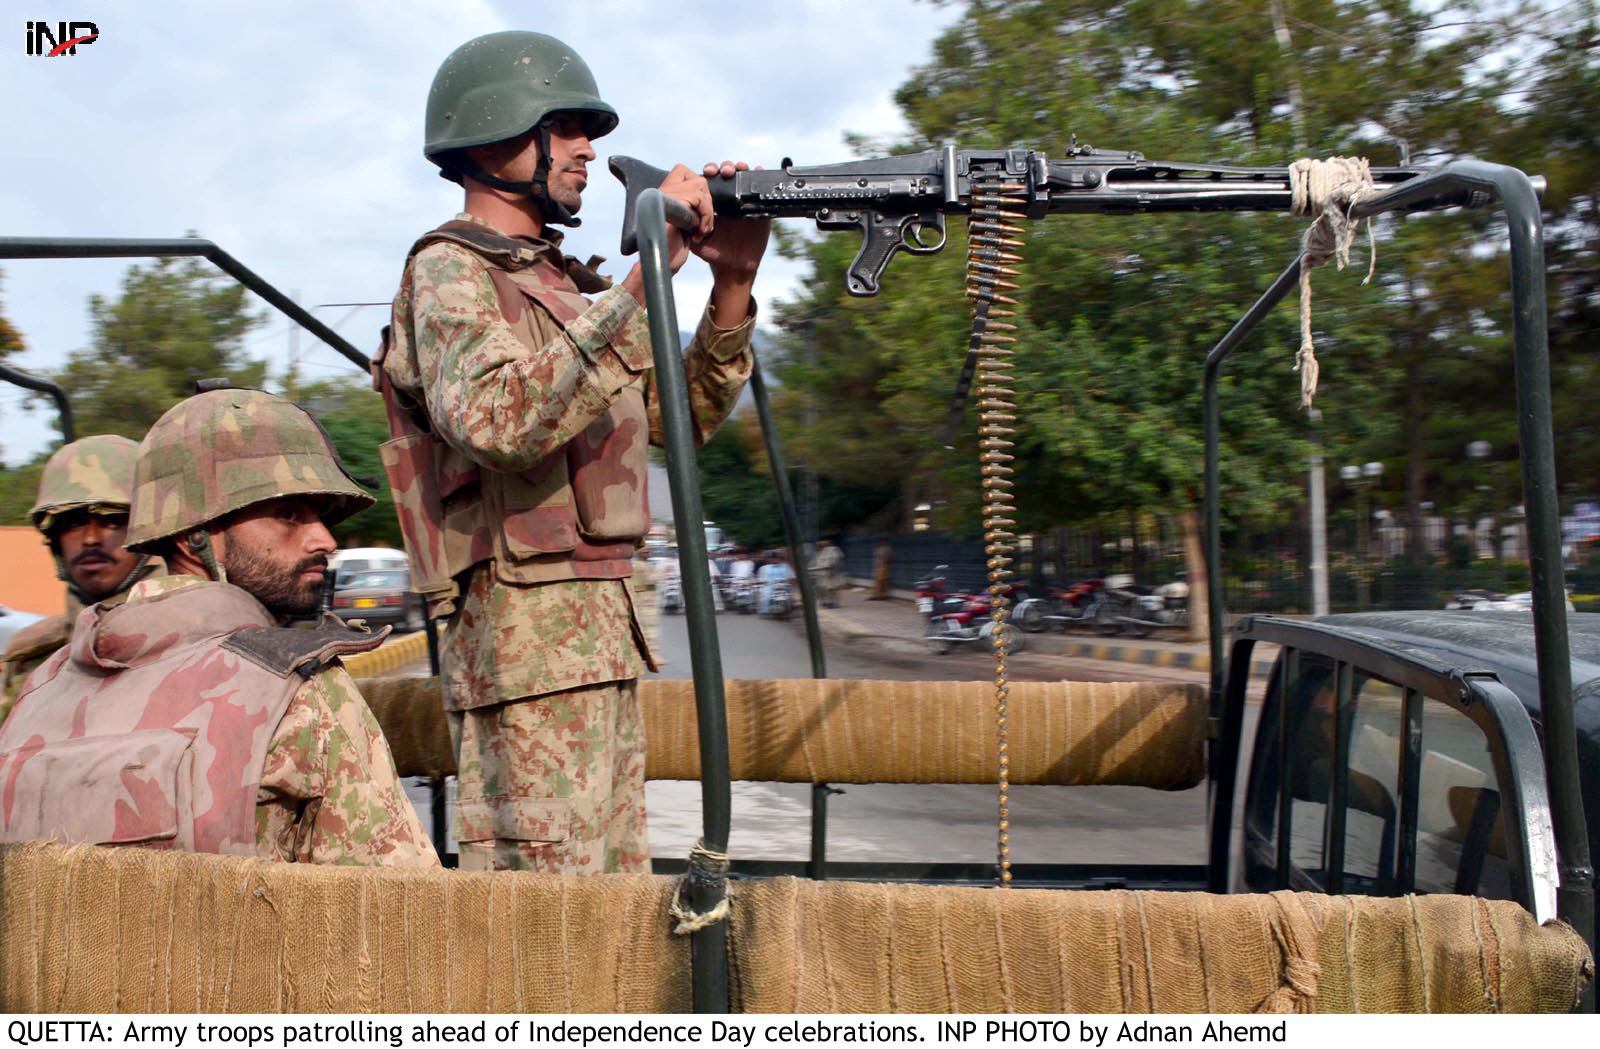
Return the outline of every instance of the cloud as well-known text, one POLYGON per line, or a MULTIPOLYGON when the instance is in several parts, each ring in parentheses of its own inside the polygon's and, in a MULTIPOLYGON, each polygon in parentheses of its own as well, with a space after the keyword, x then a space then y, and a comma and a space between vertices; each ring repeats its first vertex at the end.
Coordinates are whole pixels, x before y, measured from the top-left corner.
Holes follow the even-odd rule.
MULTIPOLYGON (((8 107, 8 158, 0 177, 0 226, 8 235, 170 238, 194 229, 306 304, 385 301, 391 296, 408 245, 459 207, 459 189, 439 179, 420 155, 422 108, 434 70, 453 47, 480 33, 531 27, 564 38, 590 61, 603 94, 624 114, 618 132, 600 143, 602 155, 627 153, 663 166, 732 157, 773 166, 787 155, 804 164, 843 158, 844 131, 893 134, 901 127, 891 94, 957 12, 944 6, 901 0, 862 4, 815 0, 727 7, 602 0, 567 6, 477 2, 221 5, 196 0, 158 5, 73 4, 69 16, 97 22, 102 38, 73 57, 29 59, 18 44, 0 57, 0 97, 25 100, 8 107)), ((87 295, 116 295, 126 260, 1 262, 4 311, 30 342, 19 366, 45 371, 88 342, 87 295)), ((584 226, 567 241, 573 255, 609 255, 608 269, 619 276, 631 262, 616 257, 621 188, 601 174, 585 196, 584 226)), ((49 411, 23 417, 10 391, 0 393, 7 461, 22 461, 52 442, 49 411)), ((704 267, 692 262, 678 280, 681 320, 691 326, 710 284, 704 267)), ((253 350, 281 365, 288 351, 287 322, 273 311, 253 350)), ((757 287, 766 303, 792 289, 797 266, 774 259, 757 287)), ((347 319, 342 332, 359 346, 372 347, 385 312, 372 308, 347 319)), ((349 365, 309 337, 301 338, 308 365, 322 375, 349 365)), ((35 18, 66 7, 43 3, 35 18)), ((347 310, 327 310, 324 320, 344 318, 347 310)))

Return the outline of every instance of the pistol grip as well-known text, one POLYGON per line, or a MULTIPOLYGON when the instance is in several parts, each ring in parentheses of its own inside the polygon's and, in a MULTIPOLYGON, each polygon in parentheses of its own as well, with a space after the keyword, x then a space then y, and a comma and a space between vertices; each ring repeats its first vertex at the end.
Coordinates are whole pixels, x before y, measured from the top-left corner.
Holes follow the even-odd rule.
MULTIPOLYGON (((613 174, 624 186, 624 213, 620 250, 623 255, 633 255, 637 250, 637 201, 640 193, 649 188, 659 188, 669 173, 633 158, 624 156, 613 156, 608 159, 608 166, 613 174)), ((698 225, 691 209, 674 198, 663 197, 667 221, 681 230, 694 230, 698 225)))

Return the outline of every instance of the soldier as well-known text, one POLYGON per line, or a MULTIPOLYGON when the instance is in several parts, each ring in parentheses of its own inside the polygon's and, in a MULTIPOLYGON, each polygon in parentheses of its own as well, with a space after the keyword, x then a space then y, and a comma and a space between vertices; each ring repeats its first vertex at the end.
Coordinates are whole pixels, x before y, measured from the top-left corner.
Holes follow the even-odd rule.
POLYGON ((3 693, 0 697, 0 723, 4 720, 27 674, 70 640, 73 622, 86 604, 120 602, 136 582, 163 569, 159 558, 126 550, 123 543, 127 527, 137 443, 116 435, 95 435, 64 445, 49 458, 42 473, 36 503, 29 514, 35 528, 42 533, 56 563, 58 577, 66 583, 66 612, 37 622, 13 635, 4 652, 3 693))
POLYGON ((28 680, 0 736, 0 842, 45 839, 235 854, 302 862, 436 866, 437 857, 402 792, 381 730, 337 657, 376 647, 385 636, 350 630, 330 619, 314 630, 282 629, 278 617, 316 612, 332 539, 326 527, 374 502, 346 473, 326 435, 308 414, 286 400, 255 391, 217 390, 182 401, 156 422, 138 449, 127 549, 165 557, 170 576, 140 580, 119 606, 93 605, 79 616, 71 645, 55 653, 28 680))
MULTIPOLYGON (((617 286, 561 252, 558 225, 576 225, 593 145, 618 122, 582 59, 559 40, 530 32, 503 32, 471 40, 444 60, 428 98, 424 154, 465 191, 465 212, 415 242, 394 301, 391 331, 374 369, 394 438, 383 450, 418 588, 437 615, 453 612, 442 653, 446 703, 458 752, 461 867, 599 872, 647 870, 643 744, 636 683, 641 664, 656 668, 641 629, 629 560, 651 524, 646 501, 647 441, 659 442, 658 406, 639 267, 617 286)), ((679 165, 661 188, 693 209, 700 225, 690 237, 668 232, 674 271, 692 250, 712 266, 712 300, 684 357, 698 439, 704 441, 728 415, 751 370, 752 284, 767 241, 768 223, 729 221, 714 225, 707 180, 679 165)), ((742 166, 726 162, 706 174, 729 178, 742 166)))

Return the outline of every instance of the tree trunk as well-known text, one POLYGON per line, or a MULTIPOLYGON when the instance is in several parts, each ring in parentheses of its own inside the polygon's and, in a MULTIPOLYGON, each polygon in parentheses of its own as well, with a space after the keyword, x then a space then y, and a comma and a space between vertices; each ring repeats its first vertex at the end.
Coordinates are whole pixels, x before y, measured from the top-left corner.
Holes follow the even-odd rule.
POLYGON ((1208 598, 1210 581, 1207 575, 1204 553, 1201 512, 1190 508, 1180 515, 1187 581, 1189 588, 1189 626, 1187 641, 1205 641, 1209 634, 1209 609, 1208 598))

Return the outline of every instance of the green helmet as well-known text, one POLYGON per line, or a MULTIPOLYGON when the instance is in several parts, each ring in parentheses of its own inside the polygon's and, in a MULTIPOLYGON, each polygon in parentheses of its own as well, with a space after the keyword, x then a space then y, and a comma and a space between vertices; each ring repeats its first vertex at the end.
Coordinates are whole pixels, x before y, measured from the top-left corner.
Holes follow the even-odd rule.
POLYGON ((135 459, 139 446, 129 438, 113 435, 95 435, 64 445, 49 458, 41 477, 36 504, 29 512, 35 528, 48 536, 58 515, 80 509, 109 513, 127 513, 131 503, 135 459))
POLYGON ((554 113, 568 111, 583 114, 590 139, 612 132, 618 121, 616 110, 599 97, 597 85, 587 65, 569 46, 548 35, 523 31, 505 31, 478 37, 457 48, 444 60, 433 81, 426 106, 424 155, 443 168, 448 164, 442 157, 451 151, 507 140, 529 131, 554 113))
POLYGON ((255 390, 225 389, 201 393, 175 405, 156 422, 139 445, 126 549, 149 553, 162 540, 193 532, 231 513, 273 499, 289 496, 318 496, 326 499, 323 522, 332 525, 375 502, 346 471, 329 437, 310 414, 286 399, 255 390))

